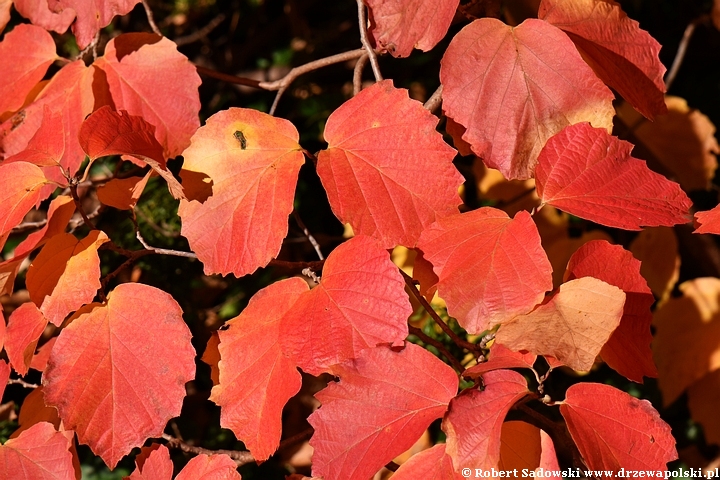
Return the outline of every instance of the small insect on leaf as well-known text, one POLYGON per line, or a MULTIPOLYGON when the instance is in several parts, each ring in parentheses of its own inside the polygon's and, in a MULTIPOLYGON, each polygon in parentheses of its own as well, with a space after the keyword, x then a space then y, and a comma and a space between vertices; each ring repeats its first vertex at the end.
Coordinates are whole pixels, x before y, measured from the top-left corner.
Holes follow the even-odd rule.
POLYGON ((245 150, 247 146, 247 141, 242 131, 235 131, 234 133, 234 137, 240 142, 241 148, 241 149, 245 150))

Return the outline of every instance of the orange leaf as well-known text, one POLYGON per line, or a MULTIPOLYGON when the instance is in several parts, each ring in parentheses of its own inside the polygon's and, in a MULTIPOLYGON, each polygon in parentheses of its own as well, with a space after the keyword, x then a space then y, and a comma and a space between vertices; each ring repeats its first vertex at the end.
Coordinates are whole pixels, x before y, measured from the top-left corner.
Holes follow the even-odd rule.
POLYGON ((32 359, 30 364, 30 368, 43 372, 46 368, 49 357, 57 337, 53 337, 40 347, 34 355, 32 359))
POLYGON ((11 111, 16 111, 22 107, 26 97, 37 83, 42 80, 49 66, 57 59, 55 42, 50 34, 40 27, 27 24, 19 24, 12 31, 6 34, 0 44, 0 70, 2 74, 0 78, 0 114, 11 111))
POLYGON ((568 429, 589 469, 619 471, 622 467, 626 470, 648 470, 663 471, 667 470, 667 463, 678 458, 670 428, 660 417, 658 413, 647 400, 639 400, 611 386, 592 383, 582 383, 571 386, 566 393, 566 399, 560 406, 560 411, 566 421, 568 429))
POLYGON ((592 277, 586 277, 573 280, 561 285, 556 294, 547 302, 528 314, 519 316, 502 326, 497 333, 496 341, 515 351, 526 350, 537 355, 551 355, 566 365, 576 370, 589 371, 601 349, 620 322, 626 297, 622 290, 592 277))
POLYGON ((392 248, 399 244, 409 247, 414 247, 421 232, 435 220, 457 212, 460 201, 457 191, 464 179, 451 163, 456 152, 443 141, 441 135, 435 130, 438 120, 418 102, 409 98, 406 90, 396 89, 389 79, 365 89, 332 113, 327 122, 324 134, 329 148, 319 153, 317 169, 334 213, 344 223, 349 223, 356 234, 368 235, 379 239, 384 248, 392 248))
POLYGON ((463 373, 464 377, 476 379, 481 376, 486 372, 499 369, 522 368, 532 369, 538 355, 529 353, 515 352, 500 344, 495 342, 490 348, 486 361, 467 369, 463 373))
POLYGON ((446 452, 452 457, 455 468, 490 469, 497 466, 500 459, 501 447, 501 430, 505 416, 514 403, 529 393, 526 380, 518 373, 508 370, 498 370, 485 373, 483 377, 484 390, 473 389, 465 391, 451 401, 446 415, 442 423, 442 428, 447 436, 446 452))
POLYGON ((79 240, 71 234, 60 234, 52 238, 34 260, 28 270, 26 283, 32 300, 49 321, 59 327, 65 317, 85 304, 92 301, 100 287, 100 261, 97 251, 100 246, 109 240, 105 232, 95 230, 90 232, 86 238, 79 240))
POLYGON ((47 217, 47 223, 40 229, 32 233, 15 248, 14 255, 14 259, 24 258, 26 256, 36 248, 43 245, 51 238, 64 232, 75 211, 76 207, 71 196, 67 195, 60 195, 52 200, 48 208, 47 217))
POLYGON ((394 0, 390 1, 368 0, 367 4, 370 11, 371 23, 370 33, 378 46, 385 49, 395 57, 409 57, 414 47, 424 51, 430 51, 447 33, 459 4, 459 0, 438 0, 430 2, 419 0, 394 0))
POLYGON ((5 164, 0 165, 0 249, 4 244, 11 230, 22 221, 25 216, 39 200, 41 187, 48 183, 41 169, 35 165, 24 162, 5 164))
POLYGON ((652 120, 655 115, 662 115, 668 112, 663 97, 665 90, 663 76, 666 70, 659 58, 660 44, 645 31, 639 28, 638 22, 629 18, 614 0, 543 0, 539 5, 538 17, 565 31, 595 72, 605 83, 613 88, 644 115, 652 120))
POLYGON ((544 204, 549 204, 569 213, 607 226, 639 231, 641 226, 668 226, 685 223, 689 220, 688 210, 692 203, 679 185, 650 170, 644 161, 631 157, 632 144, 609 135, 606 130, 593 128, 590 124, 584 123, 570 126, 551 138, 541 152, 536 171, 537 192, 544 204))
POLYGON ((219 331, 220 343, 219 384, 212 389, 210 399, 221 407, 221 426, 231 429, 258 461, 263 461, 270 457, 278 447, 282 431, 282 411, 286 402, 301 389, 301 376, 296 367, 282 352, 279 343, 281 319, 293 306, 300 295, 309 290, 306 282, 296 277, 277 282, 261 290, 253 296, 241 315, 227 322, 228 329, 219 331))
POLYGON ((692 419, 702 425, 706 443, 720 444, 720 418, 717 414, 720 397, 720 370, 715 370, 694 383, 689 388, 687 393, 688 405, 692 419))
POLYGON ((149 437, 160 436, 168 420, 179 415, 185 393, 185 383, 193 379, 195 374, 195 352, 190 342, 191 334, 182 317, 182 310, 170 295, 147 285, 128 283, 117 286, 108 296, 108 303, 80 316, 62 330, 53 349, 43 379, 46 403, 56 407, 66 427, 75 430, 81 443, 85 443, 112 468, 126 454, 149 437))
POLYGON ((225 454, 210 455, 200 454, 191 459, 177 476, 174 480, 241 480, 240 474, 237 471, 237 466, 234 460, 225 454))
POLYGON ((55 166, 59 166, 65 150, 65 140, 62 116, 59 112, 53 112, 47 104, 44 104, 42 121, 38 129, 29 141, 25 150, 3 160, 5 164, 18 161, 22 161, 34 164, 42 167, 55 166))
POLYGON ((501 436, 500 459, 498 465, 498 469, 507 471, 517 469, 521 471, 524 469, 534 470, 540 466, 542 453, 541 430, 537 427, 521 421, 509 421, 502 424, 501 436))
MULTIPOLYGON (((156 127, 155 137, 164 149, 164 157, 171 158, 180 154, 190 143, 190 138, 199 126, 198 114, 200 107, 198 88, 201 82, 196 70, 186 57, 177 51, 177 46, 167 38, 145 33, 131 33, 118 36, 108 42, 104 56, 97 59, 95 64, 105 72, 114 104, 117 110, 125 110, 132 115, 140 116, 147 122, 156 127)), ((128 0, 136 4, 137 0, 128 0)))
POLYGON ((12 367, 22 376, 26 375, 38 341, 49 321, 43 315, 34 303, 29 302, 21 305, 11 313, 7 326, 5 342, 5 349, 12 367))
POLYGON ((219 336, 218 331, 213 331, 206 345, 206 347, 200 360, 210 367, 211 371, 210 375, 214 387, 219 384, 219 363, 220 359, 219 344, 219 336))
POLYGON ((41 422, 23 432, 19 437, 10 439, 0 448, 0 478, 19 480, 66 480, 75 478, 75 473, 73 465, 73 456, 70 450, 73 438, 73 433, 68 431, 57 432, 51 423, 41 422))
POLYGON ((189 200, 182 200, 178 212, 182 220, 182 232, 204 265, 205 273, 233 274, 240 277, 268 264, 279 252, 288 227, 288 216, 292 211, 295 186, 299 170, 304 162, 297 129, 288 121, 253 110, 233 108, 214 114, 193 136, 191 145, 183 154, 185 161, 180 175, 189 200), (198 201, 194 183, 202 183, 205 178, 207 188, 212 187, 212 197, 198 201))
POLYGON ((435 419, 443 415, 451 398, 457 393, 458 379, 452 369, 423 348, 413 344, 407 344, 402 351, 396 352, 384 345, 362 351, 357 358, 333 368, 332 374, 341 378, 339 382, 330 384, 315 396, 323 405, 307 419, 316 431, 309 442, 314 448, 312 475, 329 479, 365 480, 373 475, 388 462, 411 446, 435 419), (427 378, 434 380, 428 384, 427 378))
POLYGON ((19 14, 31 21, 31 23, 47 30, 52 30, 59 34, 65 33, 74 20, 76 14, 73 9, 66 9, 56 13, 48 7, 48 0, 15 0, 11 1, 19 14))
POLYGON ((66 10, 73 10, 77 16, 72 26, 72 30, 75 35, 78 46, 81 50, 88 46, 93 40, 101 29, 109 25, 115 15, 124 15, 130 12, 133 8, 141 0, 114 0, 110 2, 79 0, 47 0, 49 9, 54 12, 60 12, 66 10))
POLYGON ((447 115, 466 129, 462 137, 488 166, 498 169, 509 179, 526 179, 532 177, 539 154, 546 141, 568 125, 580 122, 589 122, 598 127, 610 129, 614 112, 612 105, 613 95, 581 58, 571 40, 559 29, 541 20, 530 19, 513 28, 495 19, 482 18, 463 28, 452 40, 442 59, 440 76, 443 87, 443 109, 447 115))
POLYGON ((18 420, 19 428, 12 434, 10 438, 16 438, 24 431, 41 422, 48 422, 57 430, 61 423, 56 409, 45 405, 43 387, 41 386, 32 390, 28 396, 24 399, 18 415, 18 420))
POLYGON ((303 371, 316 375, 328 370, 331 366, 352 358, 357 358, 361 351, 383 343, 395 344, 404 340, 408 334, 407 320, 412 311, 403 280, 396 267, 377 241, 367 236, 356 236, 336 248, 329 256, 324 265, 322 278, 319 285, 302 295, 282 320, 280 342, 281 350, 293 359, 303 371))
POLYGON ((451 457, 446 454, 446 444, 438 444, 413 456, 406 462, 402 464, 392 477, 395 480, 415 480, 419 479, 428 480, 460 480, 465 477, 455 472, 451 457))
POLYGON ((455 317, 470 334, 476 334, 529 311, 544 298, 546 291, 552 289, 551 266, 541 246, 539 234, 529 214, 522 210, 512 220, 502 211, 489 207, 484 207, 474 211, 440 219, 423 232, 417 246, 423 251, 424 258, 433 264, 433 269, 439 278, 438 293, 447 303, 449 316, 455 317))
MULTIPOLYGON (((148 181, 154 172, 150 171, 143 177, 130 177, 121 179, 117 178, 112 179, 107 183, 97 188, 97 195, 100 202, 106 205, 122 210, 130 210, 134 208, 143 192, 148 181)), ((182 188, 178 181, 178 187, 182 188)), ((172 176, 170 172, 167 173, 172 176)))
POLYGON ((650 346, 652 339, 651 327, 652 317, 650 309, 655 300, 645 280, 640 274, 640 262, 633 257, 631 253, 619 246, 612 245, 605 241, 592 241, 587 243, 577 251, 569 261, 565 277, 569 280, 585 277, 593 277, 620 288, 625 293, 626 298, 620 323, 601 350, 601 356, 608 365, 619 373, 636 382, 642 383, 643 376, 657 377, 657 371, 653 361, 650 346))
POLYGON ((640 272, 647 281, 649 287, 655 295, 662 302, 668 298, 679 278, 681 260, 678 251, 678 239, 673 229, 669 227, 657 227, 653 228, 646 228, 630 243, 630 249, 636 259, 641 260, 640 272))

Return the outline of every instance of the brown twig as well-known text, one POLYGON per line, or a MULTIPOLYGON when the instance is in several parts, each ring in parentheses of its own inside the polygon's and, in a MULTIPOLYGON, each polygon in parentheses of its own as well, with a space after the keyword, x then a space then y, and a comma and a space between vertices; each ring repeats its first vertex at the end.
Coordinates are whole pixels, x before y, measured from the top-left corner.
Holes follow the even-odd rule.
POLYGON ((668 91, 675 79, 684 59, 689 43, 697 26, 705 21, 709 18, 708 15, 702 15, 690 23, 685 30, 674 59, 670 69, 667 74, 665 80, 665 89, 668 91))
POLYGON ((367 19, 365 7, 363 0, 356 0, 358 8, 358 19, 360 34, 360 39, 365 51, 366 51, 377 83, 383 80, 379 67, 376 54, 368 39, 367 32, 367 19))
POLYGON ((305 225, 302 221, 297 211, 293 209, 293 217, 295 221, 299 227, 303 232, 305 236, 313 247, 318 257, 321 261, 325 259, 323 255, 320 247, 318 243, 314 237, 310 233, 305 225))
POLYGON ((23 232, 27 230, 36 230, 44 227, 47 223, 47 219, 35 222, 25 222, 18 225, 14 227, 11 231, 11 233, 19 233, 23 232))
POLYGON ((444 345, 440 342, 426 335, 420 328, 409 325, 409 333, 416 336, 427 345, 431 345, 437 349, 453 366, 453 368, 461 374, 465 371, 465 369, 458 359, 448 352, 444 345))
POLYGON ((151 250, 138 250, 125 253, 129 253, 127 260, 124 262, 113 271, 101 278, 101 291, 104 292, 104 290, 107 286, 110 281, 121 273, 125 269, 132 265, 136 261, 140 258, 147 255, 158 253, 151 250))
POLYGON ((254 462, 255 462, 255 459, 249 451, 223 450, 211 450, 191 445, 179 439, 167 434, 163 434, 162 438, 167 441, 169 447, 179 449, 187 453, 212 455, 219 454, 225 454, 232 458, 238 466, 240 466, 254 462))
POLYGON ((304 269, 309 269, 315 271, 321 269, 324 263, 324 260, 320 261, 306 262, 296 262, 277 260, 271 260, 268 265, 274 267, 283 268, 291 270, 300 271, 304 269))
POLYGON ((136 233, 136 237, 141 244, 142 244, 144 248, 157 254, 175 256, 187 258, 192 258, 196 259, 198 255, 193 252, 189 252, 167 249, 159 248, 148 245, 138 230, 136 233))
POLYGON ((443 87, 441 84, 424 104, 424 108, 428 110, 432 113, 438 108, 442 101, 442 95, 443 87))
POLYGON ((189 44, 204 38, 216 28, 225 20, 226 16, 224 13, 220 13, 220 14, 213 18, 207 25, 191 34, 173 39, 177 46, 181 46, 189 44))
POLYGON ((363 54, 357 61, 354 68, 353 77, 353 96, 357 95, 362 89, 362 77, 364 69, 368 61, 369 57, 367 54, 363 54))
POLYGON ((153 32, 158 35, 163 37, 162 33, 155 23, 152 11, 147 1, 148 0, 142 0, 142 3, 145 10, 148 22, 153 32))
POLYGON ((314 434, 314 429, 311 427, 297 434, 287 438, 281 441, 278 448, 278 451, 288 447, 304 441, 310 438, 314 434))
POLYGON ((69 186, 70 192, 76 206, 76 208, 82 217, 85 224, 91 229, 95 229, 95 227, 85 212, 82 206, 81 201, 78 195, 77 190, 78 185, 73 181, 71 181, 69 186))
POLYGON ((228 83, 247 86, 257 88, 262 88, 260 85, 261 82, 257 80, 248 78, 225 74, 202 66, 196 65, 195 67, 198 73, 202 75, 220 80, 228 83))
POLYGON ((29 383, 21 379, 9 379, 7 383, 10 384, 17 384, 29 389, 35 389, 40 387, 40 385, 29 383))
POLYGON ((406 284, 413 295, 438 325, 452 340, 458 346, 474 353, 481 351, 476 344, 474 344, 462 339, 444 322, 427 301, 420 293, 416 287, 413 279, 400 269, 398 269, 404 278, 406 284))

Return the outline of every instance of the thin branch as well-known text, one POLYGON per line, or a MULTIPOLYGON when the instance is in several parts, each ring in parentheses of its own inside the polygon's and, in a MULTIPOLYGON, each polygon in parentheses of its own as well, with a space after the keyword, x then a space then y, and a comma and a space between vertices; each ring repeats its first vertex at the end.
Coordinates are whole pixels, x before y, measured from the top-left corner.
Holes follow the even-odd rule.
POLYGON ((705 21, 708 17, 707 15, 703 15, 692 21, 687 27, 686 27, 671 67, 666 76, 665 81, 665 86, 667 92, 674 81, 685 56, 688 46, 697 25, 705 21))
POLYGON ((138 230, 136 233, 136 237, 143 246, 146 249, 157 254, 175 256, 189 258, 197 258, 197 254, 193 252, 189 252, 174 250, 159 248, 148 245, 138 230))
POLYGON ((315 271, 321 269, 325 261, 301 262, 296 262, 277 260, 271 260, 268 265, 274 267, 283 268, 291 270, 300 271, 304 269, 309 269, 315 271))
POLYGON ((367 54, 363 54, 357 61, 354 68, 353 77, 353 96, 357 95, 362 89, 362 77, 364 69, 368 61, 369 57, 367 54))
POLYGON ((195 67, 198 73, 202 75, 220 80, 228 83, 247 86, 257 88, 262 88, 260 85, 260 81, 253 79, 225 74, 202 66, 196 65, 195 67))
POLYGON ((441 84, 426 102, 425 101, 424 107, 432 113, 439 107, 442 101, 442 95, 443 87, 441 84))
POLYGON ((281 441, 278 448, 278 451, 309 439, 314 433, 314 429, 311 427, 293 436, 287 438, 281 441))
POLYGON ((404 278, 406 284, 413 295, 433 319, 440 327, 452 340, 458 346, 474 353, 481 351, 476 344, 474 344, 462 339, 444 322, 427 301, 420 293, 416 287, 413 279, 400 269, 398 269, 404 278))
POLYGON ((453 368, 461 374, 465 371, 465 369, 458 359, 448 352, 444 345, 440 342, 426 335, 420 328, 408 325, 409 333, 416 336, 427 345, 431 345, 437 349, 453 366, 453 368))
POLYGON ((307 228, 302 221, 297 211, 293 209, 293 217, 298 226, 299 226, 310 243, 313 247, 318 257, 321 261, 325 259, 321 251, 321 249, 315 238, 311 235, 307 228))
POLYGON ((14 227, 11 231, 11 233, 18 233, 23 232, 27 230, 37 230, 43 227, 47 224, 47 219, 35 222, 25 222, 18 225, 14 227))
POLYGON ((279 89, 278 89, 270 109, 268 110, 269 115, 274 115, 275 112, 279 103, 280 99, 284 93, 287 89, 287 87, 283 87, 279 89))
POLYGON ((142 0, 142 3, 145 10, 148 22, 153 32, 160 36, 164 36, 160 30, 155 23, 154 20, 152 11, 147 1, 148 0, 142 0))
POLYGON ((162 438, 167 441, 169 447, 179 449, 187 453, 212 455, 217 454, 225 454, 232 458, 238 466, 240 466, 255 462, 255 459, 249 451, 221 450, 211 450, 187 444, 186 442, 167 434, 163 434, 162 438))
POLYGON ((29 383, 21 379, 9 379, 7 383, 10 384, 17 384, 29 389, 35 389, 40 387, 40 385, 29 383))
POLYGON ((177 46, 181 46, 193 43, 199 40, 204 38, 216 28, 225 20, 226 16, 224 13, 220 13, 220 14, 213 18, 209 23, 199 30, 191 34, 173 39, 177 46))
POLYGON ((358 8, 358 18, 361 42, 369 58, 376 82, 379 82, 383 80, 379 67, 376 54, 369 41, 367 34, 367 20, 365 6, 362 0, 356 0, 358 8))
POLYGON ((77 210, 78 210, 85 224, 91 229, 95 229, 94 225, 84 211, 79 197, 77 191, 77 183, 70 182, 69 189, 77 210))
POLYGON ((130 266, 134 263, 140 258, 147 255, 157 253, 152 250, 139 250, 130 252, 126 261, 124 262, 112 272, 108 273, 108 274, 101 278, 101 290, 105 291, 104 290, 112 279, 119 275, 121 272, 130 266))

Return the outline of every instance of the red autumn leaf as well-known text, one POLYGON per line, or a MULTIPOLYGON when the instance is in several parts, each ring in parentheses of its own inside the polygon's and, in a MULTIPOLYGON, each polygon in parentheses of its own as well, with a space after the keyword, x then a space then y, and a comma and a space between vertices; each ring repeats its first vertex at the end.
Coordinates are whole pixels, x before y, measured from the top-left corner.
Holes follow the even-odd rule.
POLYGON ((551 138, 541 152, 536 171, 537 192, 544 204, 549 204, 569 213, 603 225, 630 230, 640 230, 641 226, 670 226, 687 222, 691 201, 677 184, 650 170, 643 161, 630 156, 633 145, 610 135, 605 130, 593 128, 588 122, 570 126, 551 138))
POLYGON ((218 331, 212 332, 202 356, 200 360, 211 368, 210 376, 214 387, 219 384, 219 363, 220 359, 219 346, 219 336, 218 331))
POLYGON ((720 204, 712 209, 707 211, 699 211, 695 213, 695 218, 697 227, 693 233, 700 234, 720 234, 720 204))
POLYGON ((29 141, 26 148, 22 151, 4 160, 4 164, 20 161, 31 163, 42 167, 55 166, 59 166, 65 150, 65 142, 64 129, 62 121, 62 115, 58 112, 53 112, 47 104, 44 104, 42 121, 39 128, 29 141))
POLYGON ((67 195, 60 195, 51 201, 47 213, 47 223, 40 229, 32 233, 15 248, 15 258, 21 258, 36 248, 45 244, 51 238, 64 232, 75 211, 75 205, 71 196, 67 195))
POLYGON ((30 368, 43 372, 46 368, 49 357, 57 337, 53 337, 40 347, 31 359, 30 368))
POLYGON ((396 352, 385 346, 365 350, 356 358, 333 368, 332 374, 340 377, 339 383, 331 383, 315 396, 323 405, 308 418, 315 431, 310 443, 314 449, 312 475, 330 479, 365 480, 373 475, 390 460, 412 446, 433 420, 443 415, 450 400, 457 392, 458 380, 452 369, 426 350, 413 344, 407 344, 402 351, 396 352))
POLYGON ((43 387, 41 386, 32 390, 28 396, 24 399, 18 415, 18 420, 19 428, 12 434, 10 438, 16 438, 24 431, 41 422, 47 422, 53 425, 56 430, 59 429, 61 423, 56 409, 45 405, 44 398, 43 387))
POLYGON ((57 13, 51 10, 48 5, 48 0, 14 0, 14 6, 18 13, 29 20, 35 25, 43 28, 47 30, 51 30, 59 34, 65 33, 74 20, 76 15, 74 9, 67 9, 57 13))
POLYGON ((419 479, 428 480, 460 480, 464 478, 461 474, 455 472, 451 457, 445 453, 446 448, 445 444, 438 444, 430 448, 414 455, 407 461, 401 465, 399 469, 393 475, 393 480, 415 480, 419 479))
POLYGON ((272 284, 254 295, 241 315, 227 322, 228 329, 219 331, 220 344, 219 385, 213 387, 210 399, 221 407, 221 426, 231 429, 258 461, 264 461, 272 455, 279 445, 282 429, 282 411, 286 402, 300 390, 301 376, 294 363, 283 354, 277 339, 281 336, 280 320, 293 306, 300 295, 308 290, 307 282, 296 277, 272 284))
POLYGON ((590 122, 597 127, 611 128, 614 111, 612 106, 613 94, 596 76, 580 56, 571 40, 559 29, 541 20, 530 19, 513 28, 495 19, 482 18, 465 27, 454 37, 444 55, 441 65, 440 76, 443 87, 443 109, 447 115, 466 129, 462 137, 488 166, 498 169, 509 179, 526 179, 532 177, 538 156, 545 142, 568 125, 580 122, 590 122))
POLYGON ((542 449, 541 430, 537 427, 521 421, 509 421, 502 424, 501 435, 500 460, 498 464, 498 470, 503 470, 508 471, 516 468, 522 471, 522 469, 534 470, 541 465, 542 449))
POLYGON ((478 364, 465 370, 463 376, 469 378, 477 378, 489 371, 502 369, 521 368, 525 368, 532 369, 538 355, 530 353, 515 352, 498 343, 493 343, 490 349, 487 357, 487 361, 478 364))
POLYGON ((618 325, 622 316, 626 295, 621 289, 591 277, 574 279, 562 285, 549 301, 528 314, 519 316, 502 326, 496 334, 496 341, 515 351, 525 350, 538 355, 551 355, 564 364, 576 370, 589 371, 601 349, 618 325))
POLYGON ((396 89, 388 79, 362 91, 331 114, 326 124, 324 136, 329 148, 319 153, 317 169, 334 213, 344 223, 349 223, 356 234, 363 234, 379 238, 384 248, 392 248, 399 244, 413 248, 421 232, 435 220, 457 212, 461 201, 457 192, 464 179, 451 163, 456 152, 444 142, 441 135, 435 130, 438 120, 418 102, 409 98, 407 90, 396 89))
POLYGON ((650 470, 663 471, 667 470, 667 463, 678 458, 670 428, 660 417, 658 413, 647 400, 637 399, 611 386, 592 383, 584 383, 571 386, 566 393, 566 399, 560 406, 560 411, 565 419, 569 431, 589 469, 618 471, 621 467, 627 470, 650 470))
MULTIPOLYGON (((7 120, 4 125, 10 125, 9 131, 1 142, 6 156, 11 156, 19 153, 27 148, 30 141, 37 132, 43 121, 46 104, 52 112, 61 114, 65 141, 65 150, 59 165, 73 177, 85 159, 85 155, 78 141, 78 130, 85 117, 92 111, 95 101, 93 92, 94 68, 85 66, 82 60, 78 60, 61 68, 40 92, 34 102, 7 120)), ((67 180, 59 167, 44 167, 43 171, 48 179, 61 184, 67 184, 67 180)), ((42 190, 41 199, 47 198, 55 188, 53 184, 42 190)))
POLYGON ((510 219, 505 212, 489 207, 484 207, 471 212, 440 219, 424 231, 418 243, 426 259, 433 264, 435 273, 439 276, 438 295, 446 301, 449 313, 471 334, 476 334, 530 310, 545 297, 545 292, 552 289, 552 268, 542 247, 537 229, 530 215, 524 211, 517 213, 514 219, 510 219))
MULTIPOLYGON (((111 206, 121 210, 133 210, 146 186, 148 181, 154 172, 150 171, 143 177, 114 178, 107 183, 98 187, 97 191, 98 200, 105 205, 111 206)), ((173 175, 169 171, 168 175, 173 175)))
POLYGON ((72 30, 75 36, 79 48, 84 49, 93 41, 100 30, 110 24, 114 16, 119 15, 124 15, 130 12, 140 0, 115 0, 108 2, 101 0, 47 0, 48 5, 50 10, 54 12, 63 12, 70 9, 74 10, 76 17, 75 21, 72 26, 72 30))
POLYGON ((180 154, 190 143, 190 138, 199 126, 198 114, 200 107, 198 88, 201 82, 195 67, 185 56, 178 52, 176 44, 166 38, 144 33, 132 33, 121 35, 113 39, 107 44, 104 55, 94 63, 105 72, 111 95, 117 110, 124 110, 134 115, 143 117, 145 121, 155 127, 155 137, 164 149, 164 158, 171 158, 180 154))
POLYGON ((210 455, 200 454, 191 459, 177 476, 174 480, 241 480, 240 474, 237 471, 237 466, 234 460, 225 454, 210 455))
POLYGON ((442 427, 447 436, 446 451, 452 458, 455 468, 488 469, 497 466, 500 459, 502 425, 506 415, 513 404, 529 393, 526 380, 519 373, 508 370, 490 371, 483 375, 484 390, 472 389, 453 399, 443 420, 442 427))
POLYGON ((365 2, 370 10, 371 26, 370 33, 378 47, 384 48, 395 57, 409 57, 414 47, 424 51, 430 50, 446 35, 460 0, 437 0, 430 2, 419 0, 394 0, 390 1, 370 0, 365 2))
POLYGON ((100 287, 100 260, 97 252, 99 247, 110 239, 103 231, 93 230, 83 240, 79 240, 71 234, 60 234, 52 238, 34 260, 28 270, 26 283, 31 299, 50 322, 59 327, 68 314, 78 309, 83 305, 92 301, 100 287))
POLYGON ((109 106, 103 106, 86 118, 79 130, 79 140, 83 149, 88 155, 91 161, 101 157, 112 155, 128 155, 140 160, 149 166, 167 182, 171 193, 175 199, 185 198, 181 185, 167 169, 162 147, 155 138, 155 127, 144 120, 143 117, 131 115, 124 111, 116 112, 109 106))
POLYGON ((161 435, 168 419, 179 415, 185 392, 185 383, 193 379, 195 372, 195 352, 190 342, 191 334, 182 317, 182 310, 170 295, 147 285, 128 283, 117 286, 109 295, 108 303, 80 316, 62 330, 53 349, 43 379, 47 404, 56 407, 65 426, 76 431, 80 442, 86 444, 112 468, 134 447, 140 445, 149 437, 161 435))
POLYGON ((18 225, 39 200, 41 189, 47 182, 46 178, 41 169, 35 165, 24 162, 16 162, 5 165, 0 163, 0 249, 3 246, 12 228, 18 225))
POLYGON ((654 116, 667 113, 664 97, 665 88, 663 77, 666 70, 659 58, 660 44, 645 31, 640 29, 638 22, 627 17, 619 5, 612 0, 542 0, 537 17, 563 30, 576 45, 595 72, 605 83, 613 88, 645 116, 652 120, 654 116))
POLYGON ((439 279, 433 270, 433 265, 425 259, 424 254, 421 250, 415 249, 417 253, 413 263, 412 277, 419 282, 419 291, 430 303, 437 292, 437 284, 439 279))
POLYGON ((620 246, 612 245, 602 240, 588 242, 576 251, 568 263, 565 280, 586 277, 594 277, 619 288, 625 292, 626 298, 620 323, 602 349, 600 354, 605 362, 619 373, 634 381, 642 383, 643 376, 657 377, 657 370, 654 363, 650 346, 653 337, 651 331, 652 315, 650 309, 655 300, 651 290, 640 273, 640 261, 636 260, 631 253, 620 246))
POLYGON ((49 66, 57 59, 55 43, 50 34, 41 27, 27 24, 19 24, 10 33, 6 34, 0 44, 0 69, 3 73, 0 77, 0 114, 17 110, 22 107, 27 95, 44 76, 49 66))
POLYGON ((1 401, 11 373, 11 368, 9 364, 4 360, 0 360, 0 399, 1 401))
POLYGON ((0 263, 0 296, 5 295, 11 295, 14 287, 14 282, 20 267, 24 260, 24 257, 19 259, 13 259, 0 263))
POLYGON ((257 268, 265 266, 279 253, 283 239, 287 233, 289 215, 292 211, 295 187, 299 170, 304 161, 296 128, 289 121, 248 109, 232 108, 215 114, 193 135, 192 144, 183 154, 184 164, 180 175, 189 200, 182 200, 178 212, 182 220, 182 232, 204 265, 205 273, 233 274, 238 277, 254 272, 257 268), (202 203, 196 199, 203 185, 208 188, 212 187, 212 195, 202 203))
POLYGON ((48 321, 38 309, 34 303, 29 302, 21 305, 13 311, 8 320, 5 342, 5 350, 13 369, 23 376, 27 373, 38 341, 46 326, 48 321))
POLYGON ((148 447, 143 447, 140 454, 136 457, 136 468, 126 480, 172 480, 173 469, 173 465, 167 446, 157 444, 153 444, 148 447))
POLYGON ((41 422, 22 433, 19 437, 10 439, 0 447, 0 478, 19 480, 66 480, 76 478, 73 463, 73 456, 70 450, 73 438, 73 433, 69 431, 57 432, 51 423, 41 422))
POLYGON ((348 359, 357 358, 361 351, 383 343, 401 343, 408 335, 407 319, 413 311, 405 290, 404 280, 386 252, 376 240, 365 236, 357 236, 336 248, 329 256, 324 265, 322 277, 318 286, 303 294, 282 320, 280 342, 281 350, 292 358, 298 366, 308 373, 318 375, 332 366, 348 359))

